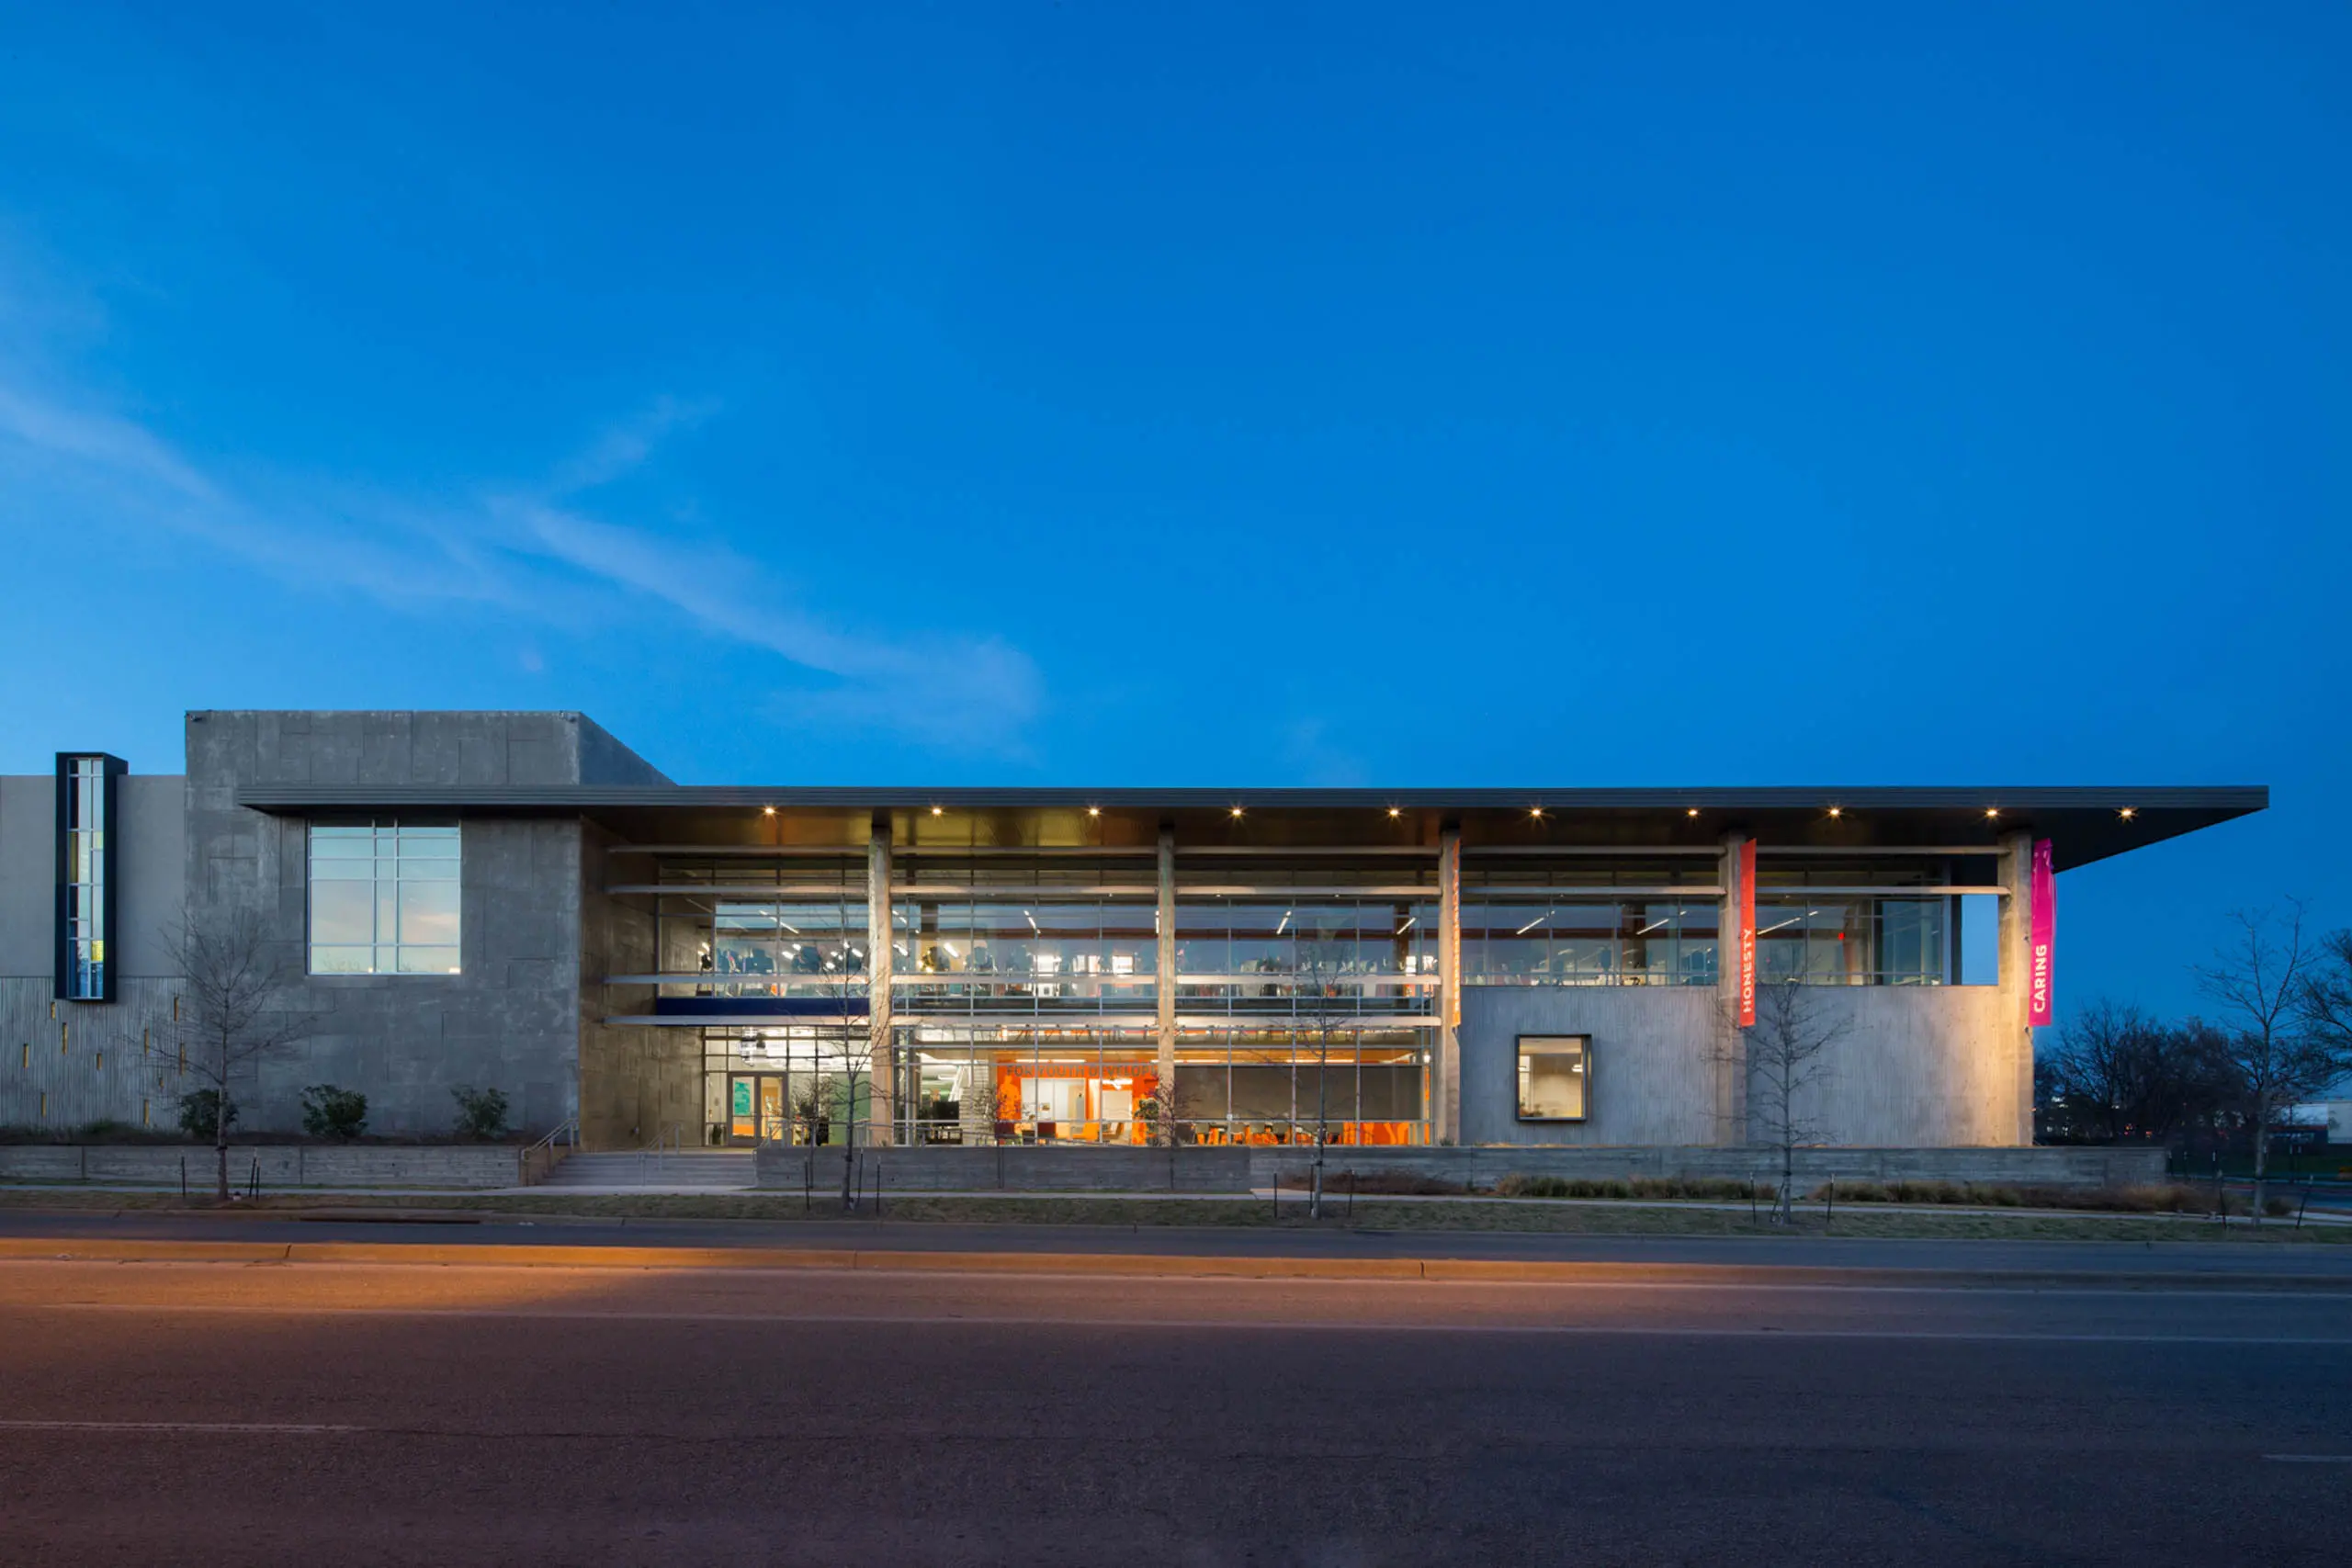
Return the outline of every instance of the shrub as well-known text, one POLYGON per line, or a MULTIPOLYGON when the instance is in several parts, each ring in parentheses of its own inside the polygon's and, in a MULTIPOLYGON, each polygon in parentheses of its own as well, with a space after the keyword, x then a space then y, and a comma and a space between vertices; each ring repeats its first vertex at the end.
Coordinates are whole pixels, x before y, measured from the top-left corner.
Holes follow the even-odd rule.
POLYGON ((506 1130, 509 1103, 503 1092, 494 1088, 477 1089, 468 1084, 452 1088, 451 1093, 458 1108, 455 1129, 458 1134, 486 1141, 501 1138, 506 1130))
POLYGON ((1773 1196, 1772 1187, 1736 1179, 1696 1178, 1634 1178, 1621 1179, 1511 1174, 1498 1179, 1494 1190, 1498 1195, 1514 1197, 1600 1200, 1665 1200, 1740 1201, 1773 1196))
POLYGON ((302 1095, 304 1131, 314 1136, 350 1140, 364 1133, 368 1101, 364 1094, 326 1084, 307 1087, 302 1095))
POLYGON ((232 1099, 225 1100, 217 1090, 207 1088, 181 1095, 178 1103, 178 1123, 190 1138, 210 1141, 238 1120, 238 1108, 232 1099))
MULTIPOLYGON (((1465 1190, 1463 1182, 1398 1171, 1355 1171, 1327 1164, 1323 1178, 1326 1195, 1344 1197, 1351 1191, 1362 1196, 1394 1195, 1436 1196, 1463 1194, 1465 1190)), ((1284 1189, 1309 1190, 1313 1179, 1307 1171, 1286 1171, 1280 1174, 1277 1184, 1284 1189)))

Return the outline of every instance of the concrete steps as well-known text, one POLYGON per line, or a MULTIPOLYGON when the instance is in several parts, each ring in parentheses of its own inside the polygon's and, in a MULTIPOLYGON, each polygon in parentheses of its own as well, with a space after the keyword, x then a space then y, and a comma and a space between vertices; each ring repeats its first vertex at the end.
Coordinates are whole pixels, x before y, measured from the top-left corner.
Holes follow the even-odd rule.
POLYGON ((539 1187, 550 1189, 585 1189, 602 1190, 681 1191, 736 1190, 752 1188, 757 1183, 753 1154, 748 1149, 673 1149, 661 1152, 635 1151, 574 1153, 559 1164, 539 1187))

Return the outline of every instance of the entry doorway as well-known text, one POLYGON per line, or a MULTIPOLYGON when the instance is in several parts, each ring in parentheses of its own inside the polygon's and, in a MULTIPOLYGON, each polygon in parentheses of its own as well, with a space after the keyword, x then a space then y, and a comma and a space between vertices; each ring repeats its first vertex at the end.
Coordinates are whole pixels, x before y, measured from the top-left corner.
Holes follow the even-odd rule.
POLYGON ((771 1074, 738 1074, 729 1076, 728 1143, 738 1145, 788 1142, 790 1137, 784 1077, 771 1074))

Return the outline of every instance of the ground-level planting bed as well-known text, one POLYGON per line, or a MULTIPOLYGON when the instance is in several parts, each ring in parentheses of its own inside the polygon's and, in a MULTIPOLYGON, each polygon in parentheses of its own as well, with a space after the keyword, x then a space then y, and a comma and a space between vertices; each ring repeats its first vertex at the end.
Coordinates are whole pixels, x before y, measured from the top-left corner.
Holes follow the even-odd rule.
MULTIPOLYGON (((2222 1241, 2254 1244, 2352 1245, 2352 1224, 2230 1222, 2145 1215, 2104 1215, 2023 1212, 1952 1213, 1871 1206, 1827 1213, 1805 1203, 1791 1225, 1773 1225, 1760 1210, 1688 1203, 1383 1201, 1359 1198, 1351 1215, 1342 1197, 1321 1222, 1308 1219, 1303 1200, 1286 1197, 1279 1210, 1263 1199, 1165 1200, 1108 1197, 1038 1198, 923 1196, 886 1199, 882 1223, 997 1224, 1414 1232, 1503 1232, 1611 1235, 1849 1235, 1858 1237, 2145 1242, 2222 1241)), ((805 1210, 798 1195, 355 1194, 269 1196, 232 1205, 233 1212, 283 1215, 366 1209, 537 1216, 767 1221, 876 1221, 871 1201, 853 1214, 822 1195, 805 1210)), ((0 1189, 0 1208, 99 1213, 165 1213, 187 1209, 177 1195, 0 1189)))

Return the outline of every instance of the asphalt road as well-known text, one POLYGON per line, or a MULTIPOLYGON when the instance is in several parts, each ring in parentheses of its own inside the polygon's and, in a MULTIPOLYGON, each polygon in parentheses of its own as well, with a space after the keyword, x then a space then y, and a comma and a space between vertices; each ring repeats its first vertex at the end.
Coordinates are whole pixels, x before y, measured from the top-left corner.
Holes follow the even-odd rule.
POLYGON ((2352 1509, 2352 1294, 2206 1283, 2188 1289, 1905 1287, 1393 1282, 476 1267, 64 1263, 0 1262, 0 1559, 11 1563, 209 1562, 1531 1563, 1545 1562, 2342 1563, 2352 1509))
POLYGON ((2292 1276, 2340 1280, 2352 1290, 2352 1245, 2189 1241, 2147 1243, 1874 1238, 1814 1234, 1747 1236, 1652 1236, 1494 1231, 1383 1231, 1336 1225, 1249 1229, 1232 1227, 918 1223, 835 1218, 808 1222, 606 1217, 440 1211, 409 1218, 394 1212, 324 1207, 309 1212, 129 1211, 118 1214, 0 1209, 0 1238, 84 1237, 215 1240, 425 1242, 437 1246, 622 1246, 1145 1254, 1172 1256, 1368 1258, 1441 1257, 1481 1259, 1795 1266, 1849 1269, 2189 1275, 2208 1277, 2292 1276))

